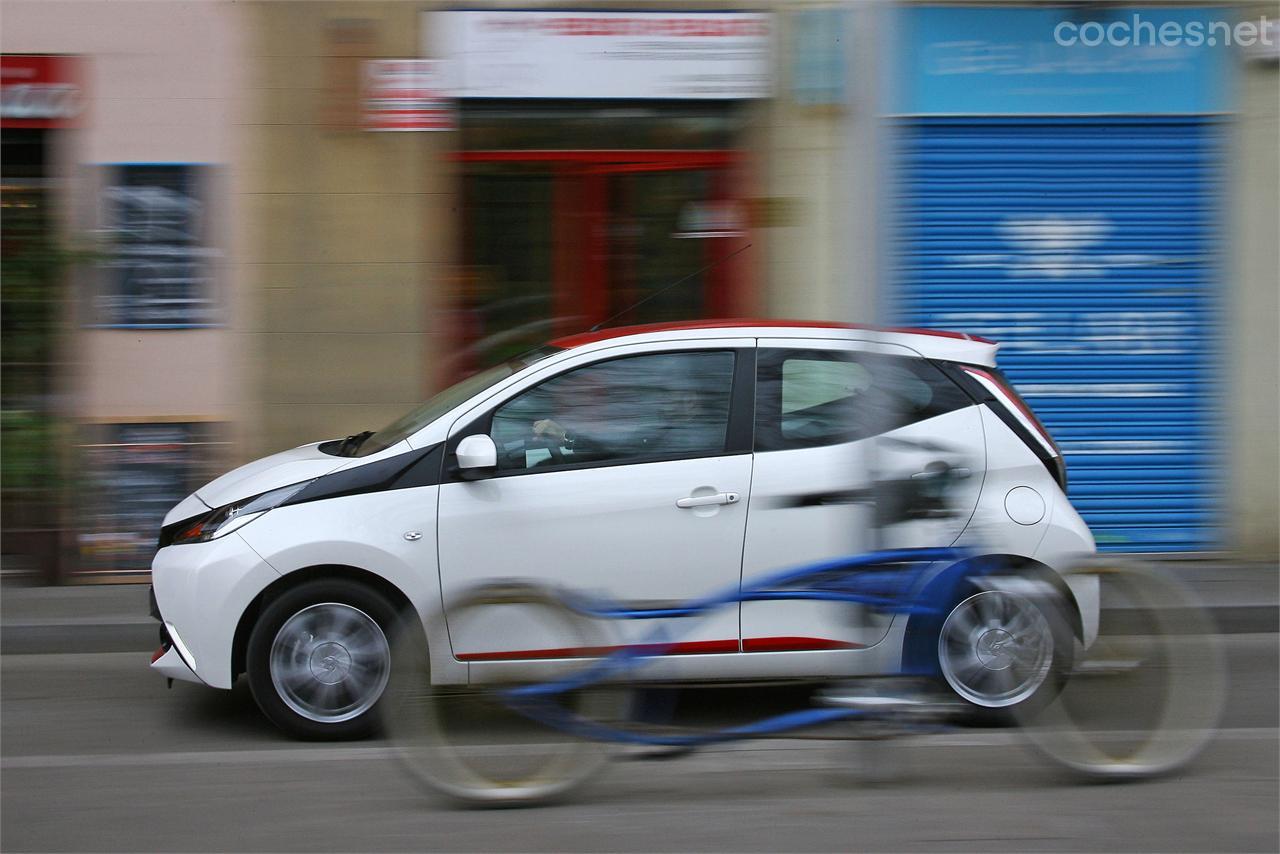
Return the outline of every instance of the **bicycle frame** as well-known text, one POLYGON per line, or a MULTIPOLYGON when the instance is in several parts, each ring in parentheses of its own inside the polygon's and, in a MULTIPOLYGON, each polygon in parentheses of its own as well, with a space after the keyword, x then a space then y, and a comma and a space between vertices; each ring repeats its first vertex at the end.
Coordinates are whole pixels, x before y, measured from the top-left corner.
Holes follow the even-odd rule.
MULTIPOLYGON (((1107 581, 1121 610, 1135 609, 1145 630, 1137 639, 1123 621, 1068 658, 1069 672, 1092 676, 1133 671, 1133 655, 1152 656, 1161 667, 1157 683, 1123 681, 1103 687, 1092 678, 1068 680, 1043 703, 1015 713, 1014 721, 1026 730, 1030 747, 1073 774, 1090 779, 1133 780, 1164 774, 1187 765, 1211 739, 1225 696, 1225 663, 1213 639, 1214 622, 1184 587, 1146 568, 1092 563, 1069 571, 1107 581), (1137 719, 1091 716, 1099 702, 1140 711, 1137 719), (1063 696, 1074 685, 1080 688, 1069 700, 1063 696)), ((570 676, 518 687, 482 689, 484 705, 496 701, 514 713, 573 738, 543 741, 537 770, 494 774, 469 759, 466 740, 457 749, 429 684, 420 712, 408 704, 417 681, 405 680, 406 740, 397 753, 417 778, 443 794, 468 803, 528 803, 555 797, 586 780, 607 759, 606 752, 587 742, 610 742, 668 749, 648 756, 674 755, 712 744, 779 735, 825 724, 860 721, 867 727, 838 731, 830 737, 875 739, 951 729, 969 709, 962 697, 916 688, 886 696, 873 684, 866 692, 837 689, 819 694, 819 704, 708 731, 641 728, 642 718, 598 721, 568 706, 595 707, 589 694, 583 704, 559 702, 569 692, 621 681, 678 644, 661 625, 635 643, 621 647, 587 647, 612 651, 597 659, 583 659, 581 669, 570 676)), ((878 551, 814 564, 770 575, 753 583, 673 607, 642 609, 570 595, 555 595, 524 582, 490 585, 475 591, 473 605, 537 603, 598 620, 688 619, 743 601, 806 600, 849 603, 909 617, 902 665, 884 676, 916 677, 935 673, 919 669, 909 654, 913 635, 922 643, 937 644, 962 592, 973 598, 999 587, 1055 605, 1053 587, 1021 576, 1006 560, 950 547, 878 551), (983 588, 971 595, 967 586, 983 588)), ((483 742, 489 737, 486 716, 473 721, 483 742)), ((409 674, 427 674, 411 664, 409 674)))
MULTIPOLYGON (((895 614, 938 614, 948 605, 945 586, 932 589, 921 581, 937 563, 955 564, 971 554, 965 550, 949 548, 917 548, 879 551, 812 564, 769 575, 752 584, 734 588, 671 608, 639 609, 571 596, 564 599, 565 606, 586 617, 610 620, 691 618, 734 603, 787 600, 814 600, 864 605, 895 614)), ((607 725, 576 715, 554 700, 561 694, 609 681, 642 667, 646 661, 665 654, 678 643, 661 626, 644 639, 611 652, 571 677, 498 691, 499 698, 514 711, 565 733, 598 741, 685 748, 782 733, 828 723, 884 715, 857 708, 812 708, 783 713, 742 725, 700 734, 648 734, 607 725)))

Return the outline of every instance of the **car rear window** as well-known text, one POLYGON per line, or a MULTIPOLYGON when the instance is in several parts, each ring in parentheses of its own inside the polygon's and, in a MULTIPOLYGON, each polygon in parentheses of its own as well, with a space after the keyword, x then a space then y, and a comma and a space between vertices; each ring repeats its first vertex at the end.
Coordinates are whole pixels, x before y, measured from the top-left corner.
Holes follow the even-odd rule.
POLYGON ((761 349, 758 364, 756 450, 763 451, 822 446, 854 441, 972 404, 968 396, 928 361, 917 358, 845 351, 772 349, 761 349))

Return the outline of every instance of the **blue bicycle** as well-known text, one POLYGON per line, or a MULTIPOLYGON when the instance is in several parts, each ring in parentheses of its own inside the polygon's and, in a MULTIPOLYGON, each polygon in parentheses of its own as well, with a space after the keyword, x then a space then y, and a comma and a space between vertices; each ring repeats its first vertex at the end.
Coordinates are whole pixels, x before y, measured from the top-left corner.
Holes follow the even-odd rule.
MULTIPOLYGON (((681 641, 667 628, 743 602, 800 599, 844 603, 892 615, 920 616, 928 627, 953 604, 958 587, 1003 591, 1002 606, 1026 608, 1025 620, 1046 620, 1051 631, 1032 633, 1049 641, 1022 648, 1012 639, 1004 652, 1016 684, 1053 681, 1040 702, 1018 706, 1017 719, 1035 749, 1064 767, 1091 777, 1140 779, 1182 767, 1201 749, 1214 729, 1224 694, 1224 670, 1209 618, 1185 589, 1145 567, 1096 561, 1071 571, 1095 576, 1103 599, 1102 619, 1087 649, 1072 632, 1057 588, 1021 576, 996 560, 972 560, 960 549, 928 548, 882 551, 794 568, 705 598, 670 607, 634 608, 517 580, 484 585, 461 597, 449 611, 450 625, 499 626, 510 619, 536 623, 558 640, 554 677, 535 683, 495 680, 485 684, 435 685, 419 634, 401 636, 385 714, 386 728, 406 769, 433 790, 462 803, 496 805, 537 803, 560 796, 583 784, 604 766, 614 745, 635 745, 653 755, 673 756, 722 742, 789 736, 812 730, 822 737, 862 739, 938 731, 963 723, 967 709, 952 693, 937 689, 935 668, 913 665, 878 679, 818 682, 796 679, 807 687, 803 704, 741 723, 678 726, 661 707, 672 686, 645 678, 645 667, 681 641), (608 628, 622 621, 665 621, 633 643, 615 644, 608 628), (964 572, 945 573, 963 562, 964 572)), ((937 631, 924 642, 945 645, 945 632, 937 631)))

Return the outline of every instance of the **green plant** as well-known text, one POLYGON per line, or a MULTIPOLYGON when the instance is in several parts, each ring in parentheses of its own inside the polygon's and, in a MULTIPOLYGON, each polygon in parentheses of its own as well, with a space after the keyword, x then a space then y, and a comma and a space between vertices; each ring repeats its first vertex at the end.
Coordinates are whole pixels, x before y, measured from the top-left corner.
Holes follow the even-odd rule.
POLYGON ((12 190, 4 194, 0 209, 0 382, 0 492, 3 496, 3 514, 7 523, 39 524, 48 509, 53 508, 59 488, 58 440, 62 429, 55 413, 53 403, 59 332, 64 322, 68 273, 74 266, 94 260, 95 253, 70 246, 56 231, 42 193, 30 190, 12 190))

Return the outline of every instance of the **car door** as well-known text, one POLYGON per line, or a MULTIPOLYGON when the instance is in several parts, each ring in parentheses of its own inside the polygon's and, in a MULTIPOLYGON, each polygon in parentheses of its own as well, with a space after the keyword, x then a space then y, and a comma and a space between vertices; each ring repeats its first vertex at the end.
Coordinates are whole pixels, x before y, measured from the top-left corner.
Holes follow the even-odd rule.
MULTIPOLYGON (((980 414, 969 398, 932 364, 902 347, 847 342, 778 340, 761 340, 758 359, 756 450, 744 559, 744 582, 777 570, 878 548, 951 545, 961 533, 978 499, 985 454, 980 414), (918 482, 941 463, 968 472, 948 496, 951 507, 947 515, 922 506, 898 507, 894 490, 918 482)), ((846 604, 799 601, 746 602, 741 616, 744 653, 854 649, 872 646, 887 634, 889 617, 846 604)))
MULTIPOLYGON (((454 657, 471 662, 506 662, 573 657, 575 641, 530 614, 465 624, 448 616, 452 604, 476 584, 501 578, 518 578, 647 607, 699 596, 738 584, 752 466, 751 448, 753 340, 722 340, 617 348, 527 385, 495 405, 461 417, 451 431, 439 501, 438 542, 442 594, 454 657), (450 453, 463 437, 489 433, 498 449, 498 466, 490 477, 469 482, 458 477, 450 453)), ((681 621, 678 654, 737 653, 739 608, 732 606, 703 621, 681 621)), ((655 626, 647 621, 616 621, 612 641, 630 642, 655 626)))

